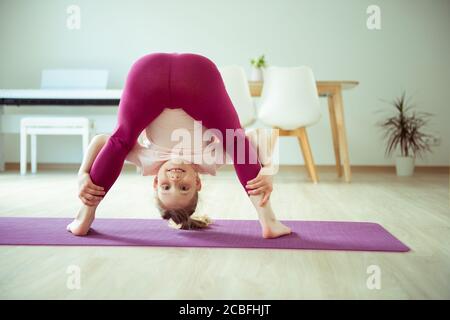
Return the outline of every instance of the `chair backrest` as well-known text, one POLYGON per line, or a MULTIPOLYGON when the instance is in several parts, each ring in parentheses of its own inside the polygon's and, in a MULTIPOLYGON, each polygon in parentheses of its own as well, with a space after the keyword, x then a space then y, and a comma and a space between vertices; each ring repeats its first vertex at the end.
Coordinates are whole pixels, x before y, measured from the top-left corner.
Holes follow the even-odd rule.
POLYGON ((108 80, 108 70, 80 69, 48 69, 42 71, 41 82, 41 89, 106 89, 108 80))
POLYGON ((256 114, 252 97, 251 96, 247 78, 244 69, 240 66, 233 65, 229 66, 219 67, 220 72, 228 94, 238 114, 240 121, 242 127, 246 126, 250 124, 255 120, 256 114))
POLYGON ((311 125, 317 122, 321 118, 320 105, 316 83, 312 70, 308 66, 292 67, 276 67, 272 66, 265 69, 264 74, 264 80, 258 116, 261 121, 269 125, 279 127, 283 129, 290 130, 311 125))

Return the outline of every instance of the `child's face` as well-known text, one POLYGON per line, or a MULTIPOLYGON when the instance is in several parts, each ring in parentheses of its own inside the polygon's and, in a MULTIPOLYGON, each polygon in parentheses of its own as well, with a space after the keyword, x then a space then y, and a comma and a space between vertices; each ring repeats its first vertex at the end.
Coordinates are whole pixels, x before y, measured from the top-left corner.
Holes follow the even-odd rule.
POLYGON ((195 193, 201 189, 201 182, 197 172, 195 170, 191 164, 177 159, 173 159, 165 162, 160 168, 154 180, 153 186, 158 198, 159 198, 166 208, 173 208, 173 209, 186 207, 189 204, 195 193))

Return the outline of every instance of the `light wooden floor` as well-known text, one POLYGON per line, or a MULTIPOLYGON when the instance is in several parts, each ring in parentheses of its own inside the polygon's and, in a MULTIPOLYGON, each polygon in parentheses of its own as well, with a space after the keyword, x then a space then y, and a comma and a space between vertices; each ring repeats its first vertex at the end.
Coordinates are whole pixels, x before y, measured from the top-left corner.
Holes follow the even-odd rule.
MULTIPOLYGON (((450 298, 450 254, 449 173, 417 172, 412 178, 398 178, 392 170, 354 170, 352 184, 340 183, 333 171, 319 168, 320 184, 314 185, 308 182, 304 168, 283 168, 275 180, 275 190, 272 197, 273 206, 281 219, 370 221, 379 223, 412 248, 411 253, 387 253, 287 250, 134 247, 46 247, 0 246, 0 298, 85 299, 285 299, 319 298, 344 299, 387 299, 450 298), (81 269, 81 289, 72 291, 66 287, 67 268, 73 264, 81 269), (378 265, 381 271, 381 290, 369 290, 366 285, 367 269, 371 265, 378 265)), ((20 176, 15 172, 0 173, 0 216, 29 216, 68 217, 73 215, 78 207, 76 176, 72 171, 41 171, 36 175, 20 176)), ((142 177, 131 171, 123 173, 98 210, 98 217, 139 217, 158 218, 158 213, 152 205, 151 177, 142 177)), ((255 213, 237 181, 233 171, 226 169, 215 178, 205 177, 199 210, 215 218, 257 218, 255 213)))

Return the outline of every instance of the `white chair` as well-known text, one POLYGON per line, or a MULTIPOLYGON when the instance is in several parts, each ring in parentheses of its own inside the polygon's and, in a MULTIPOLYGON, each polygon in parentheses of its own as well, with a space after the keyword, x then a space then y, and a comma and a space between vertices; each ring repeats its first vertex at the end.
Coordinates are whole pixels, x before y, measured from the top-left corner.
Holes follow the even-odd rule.
POLYGON ((241 125, 243 127, 250 125, 256 118, 256 114, 253 100, 251 96, 247 78, 244 69, 240 66, 233 65, 221 67, 219 69, 228 94, 238 114, 241 125))
POLYGON ((81 117, 27 117, 21 119, 20 138, 20 172, 22 175, 26 174, 27 168, 27 136, 31 135, 31 172, 36 174, 37 168, 37 135, 81 135, 82 139, 82 143, 83 157, 86 152, 89 143, 91 132, 91 124, 88 118, 81 117))
MULTIPOLYGON (((27 169, 27 136, 31 135, 31 169, 32 173, 36 173, 37 169, 37 147, 36 143, 37 135, 82 135, 82 143, 83 155, 85 154, 93 131, 93 125, 88 118, 82 117, 61 117, 57 116, 49 117, 42 117, 38 116, 31 116, 21 119, 20 140, 20 171, 22 175, 26 173, 27 169)), ((108 70, 84 69, 48 69, 42 71, 41 78, 41 89, 76 89, 80 90, 99 89, 106 89, 108 80, 108 70)))
POLYGON ((261 103, 259 108, 258 117, 262 122, 275 128, 279 129, 279 136, 294 136, 298 139, 309 175, 314 183, 318 183, 318 178, 313 159, 309 142, 305 128, 318 122, 321 117, 319 100, 316 83, 312 70, 308 67, 302 66, 300 67, 268 67, 264 73, 264 82, 261 97, 261 103))

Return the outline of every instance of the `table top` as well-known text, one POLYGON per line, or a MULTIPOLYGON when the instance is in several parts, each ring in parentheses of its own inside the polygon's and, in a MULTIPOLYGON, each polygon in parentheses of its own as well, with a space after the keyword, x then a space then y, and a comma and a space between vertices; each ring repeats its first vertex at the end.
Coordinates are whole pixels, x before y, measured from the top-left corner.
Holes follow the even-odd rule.
MULTIPOLYGON (((318 87, 331 86, 340 86, 343 90, 351 89, 357 86, 359 83, 358 81, 350 80, 330 80, 322 81, 318 80, 320 81, 316 81, 316 83, 318 87)), ((249 85, 252 86, 261 86, 263 85, 263 81, 249 81, 249 85)))
POLYGON ((317 83, 318 87, 323 86, 341 86, 341 88, 345 90, 354 88, 355 87, 360 83, 358 81, 350 80, 343 80, 341 81, 317 81, 317 83))

